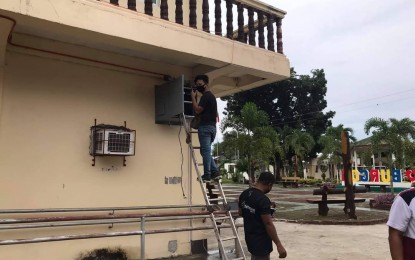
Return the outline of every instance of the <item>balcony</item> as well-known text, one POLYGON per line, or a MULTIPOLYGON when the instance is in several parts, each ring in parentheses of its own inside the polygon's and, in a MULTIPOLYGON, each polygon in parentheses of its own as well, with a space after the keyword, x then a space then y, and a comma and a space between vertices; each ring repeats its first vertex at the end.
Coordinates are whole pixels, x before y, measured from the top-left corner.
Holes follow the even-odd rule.
MULTIPOLYGON (((210 86, 217 96, 227 95, 284 79, 289 77, 289 62, 283 53, 282 31, 281 26, 285 12, 274 7, 255 0, 144 0, 111 0, 107 1, 87 0, 57 0, 53 1, 43 0, 31 1, 9 0, 0 2, 0 13, 15 20, 16 24, 13 34, 13 41, 32 45, 31 49, 45 44, 44 39, 75 46, 122 55, 142 60, 183 67, 190 69, 192 75, 203 73, 209 75, 213 80, 210 86)), ((153 69, 163 74, 163 65, 153 69)))

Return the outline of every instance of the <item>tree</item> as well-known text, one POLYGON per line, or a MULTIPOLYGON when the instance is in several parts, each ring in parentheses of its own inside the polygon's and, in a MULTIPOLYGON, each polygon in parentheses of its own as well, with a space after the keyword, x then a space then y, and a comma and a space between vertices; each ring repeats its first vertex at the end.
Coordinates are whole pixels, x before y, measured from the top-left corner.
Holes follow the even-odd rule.
POLYGON ((339 169, 338 165, 342 162, 341 145, 341 134, 343 130, 349 132, 349 137, 352 142, 356 142, 356 138, 353 135, 353 129, 345 127, 341 124, 336 127, 328 127, 324 135, 322 135, 318 141, 322 147, 322 156, 320 157, 320 161, 327 160, 328 162, 329 178, 334 180, 334 169, 339 169))
POLYGON ((274 174, 278 178, 276 179, 280 179, 279 172, 277 171, 278 165, 277 166, 278 161, 279 161, 284 158, 285 154, 284 155, 284 150, 282 146, 282 143, 281 138, 278 132, 274 130, 275 129, 269 126, 265 126, 267 127, 262 127, 257 129, 257 135, 268 139, 271 143, 270 152, 271 150, 271 160, 273 164, 274 174))
MULTIPOLYGON (((277 130, 285 126, 307 132, 316 140, 325 132, 327 127, 331 126, 331 119, 336 113, 332 111, 322 112, 328 106, 325 97, 327 90, 324 69, 311 70, 311 75, 297 75, 293 68, 291 70, 291 77, 286 80, 277 82, 222 98, 222 99, 228 102, 224 113, 229 117, 239 116, 245 103, 252 102, 256 104, 259 110, 262 110, 269 115, 269 125, 277 130)), ((310 156, 313 157, 322 149, 319 143, 315 143, 310 152, 310 156)), ((279 169, 283 164, 280 158, 277 164, 279 169)), ((290 158, 290 154, 286 154, 284 158, 290 158)))
POLYGON ((239 115, 243 105, 247 102, 252 102, 256 104, 259 109, 264 111, 269 115, 270 125, 276 128, 286 126, 296 129, 304 130, 312 135, 314 139, 318 139, 325 131, 328 126, 331 126, 331 119, 336 112, 330 111, 324 113, 323 110, 328 106, 325 97, 327 90, 324 69, 311 70, 311 75, 297 75, 293 68, 291 71, 291 77, 286 80, 277 82, 222 98, 223 100, 227 101, 227 106, 225 110, 226 115, 239 115))
POLYGON ((278 150, 277 145, 278 139, 272 131, 276 131, 268 126, 268 116, 264 111, 258 110, 257 106, 254 103, 248 102, 242 108, 240 115, 228 115, 222 122, 221 129, 224 134, 224 142, 228 142, 230 144, 234 144, 234 148, 238 149, 239 152, 242 157, 246 157, 248 164, 248 173, 251 179, 254 179, 253 171, 268 164, 268 159, 278 150))
POLYGON ((284 145, 286 149, 287 150, 291 150, 294 154, 294 166, 295 178, 298 174, 298 161, 303 161, 301 160, 305 158, 306 154, 310 152, 313 147, 315 143, 313 138, 309 133, 295 129, 294 129, 291 134, 289 134, 285 137, 284 141, 284 145))
POLYGON ((382 144, 389 148, 389 167, 405 168, 405 152, 410 153, 413 149, 413 141, 415 137, 415 121, 408 118, 404 118, 400 120, 393 118, 386 120, 377 117, 373 117, 366 121, 364 128, 366 134, 372 133, 371 141, 374 150, 378 150, 382 144), (395 161, 391 158, 393 153, 395 156, 395 161))

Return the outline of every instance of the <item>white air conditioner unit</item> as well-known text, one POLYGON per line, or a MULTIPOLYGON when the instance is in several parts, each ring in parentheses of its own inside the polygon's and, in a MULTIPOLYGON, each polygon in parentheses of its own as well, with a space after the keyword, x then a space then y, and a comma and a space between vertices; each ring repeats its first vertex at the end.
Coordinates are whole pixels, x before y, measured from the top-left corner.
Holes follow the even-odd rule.
POLYGON ((128 156, 135 155, 135 130, 131 130, 127 128, 109 125, 99 125, 91 127, 90 155, 117 155, 128 156))

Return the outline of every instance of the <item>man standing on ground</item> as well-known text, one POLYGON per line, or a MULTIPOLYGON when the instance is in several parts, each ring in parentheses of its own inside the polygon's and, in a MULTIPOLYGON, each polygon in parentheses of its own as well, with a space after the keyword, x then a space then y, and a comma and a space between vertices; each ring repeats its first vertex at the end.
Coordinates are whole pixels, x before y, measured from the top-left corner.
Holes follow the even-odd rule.
POLYGON ((391 208, 389 218, 387 224, 389 227, 389 243, 391 255, 393 260, 415 260, 415 188, 411 188, 400 193, 395 199, 391 208))
POLYGON ((215 138, 216 134, 217 110, 217 103, 215 97, 208 87, 209 80, 208 76, 204 75, 199 75, 195 77, 194 82, 197 88, 197 91, 203 94, 198 104, 196 98, 196 91, 192 91, 191 94, 193 107, 196 113, 200 114, 201 118, 200 125, 198 129, 198 136, 200 144, 200 152, 202 156, 203 160, 204 173, 202 177, 202 181, 209 181, 212 179, 218 179, 220 175, 211 153, 211 146, 215 138))
POLYGON ((244 222, 245 240, 252 260, 270 260, 270 254, 273 250, 272 242, 275 243, 280 258, 284 258, 288 255, 286 251, 278 237, 272 218, 271 202, 265 194, 271 191, 275 178, 273 174, 269 172, 263 172, 260 175, 256 183, 250 188, 242 192, 239 198, 239 214, 243 216, 244 222))

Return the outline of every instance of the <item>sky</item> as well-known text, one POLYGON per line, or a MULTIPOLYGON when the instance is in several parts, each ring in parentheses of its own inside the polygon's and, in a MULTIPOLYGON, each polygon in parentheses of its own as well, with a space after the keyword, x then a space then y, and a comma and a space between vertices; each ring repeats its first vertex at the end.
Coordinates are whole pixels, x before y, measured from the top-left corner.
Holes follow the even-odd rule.
MULTIPOLYGON (((390 118, 400 119, 408 117, 415 121, 415 0, 314 0, 261 0, 287 12, 282 22, 284 53, 290 61, 290 66, 294 68, 298 74, 309 74, 312 69, 325 69, 327 84, 327 110, 334 110, 336 114, 332 121, 334 126, 341 124, 354 130, 354 135, 358 140, 368 137, 364 132, 364 125, 367 120, 373 117, 379 117, 386 120, 390 118)), ((219 106, 221 116, 226 103, 220 101, 219 106)), ((219 132, 216 140, 221 140, 222 136, 219 132)))

